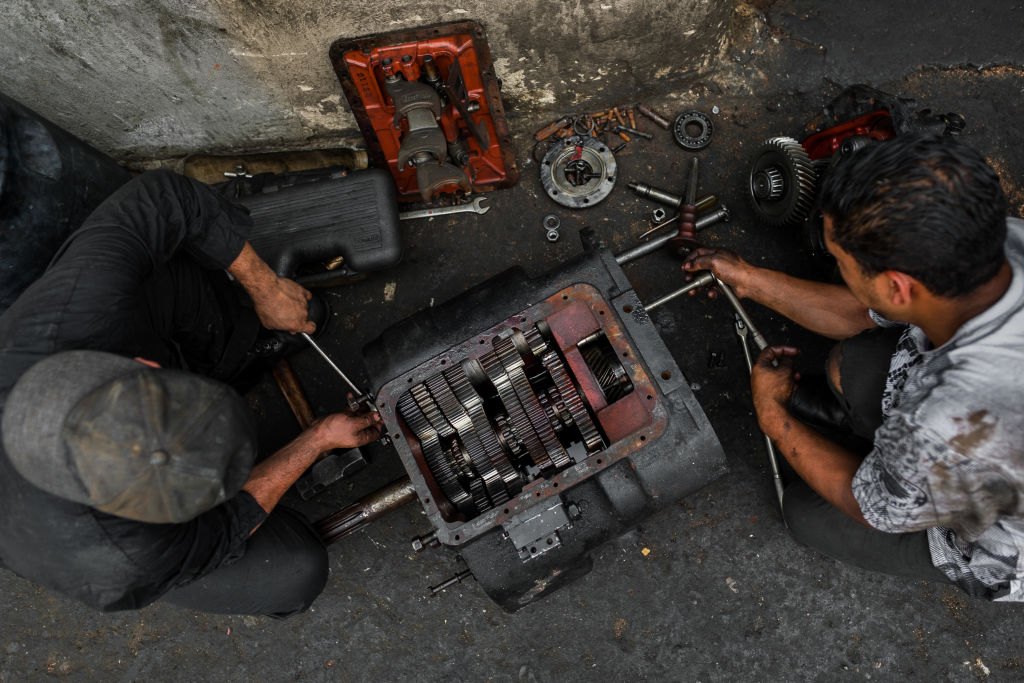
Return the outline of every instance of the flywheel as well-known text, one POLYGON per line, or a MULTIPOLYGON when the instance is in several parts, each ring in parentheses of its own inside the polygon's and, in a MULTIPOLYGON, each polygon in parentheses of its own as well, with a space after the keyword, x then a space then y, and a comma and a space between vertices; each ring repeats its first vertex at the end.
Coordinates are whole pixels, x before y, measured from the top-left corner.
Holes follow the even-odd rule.
POLYGON ((775 137, 765 141, 757 151, 750 171, 749 182, 749 196, 755 212, 764 222, 774 226, 794 225, 806 219, 812 209, 817 181, 817 175, 813 163, 800 143, 790 137, 775 137))

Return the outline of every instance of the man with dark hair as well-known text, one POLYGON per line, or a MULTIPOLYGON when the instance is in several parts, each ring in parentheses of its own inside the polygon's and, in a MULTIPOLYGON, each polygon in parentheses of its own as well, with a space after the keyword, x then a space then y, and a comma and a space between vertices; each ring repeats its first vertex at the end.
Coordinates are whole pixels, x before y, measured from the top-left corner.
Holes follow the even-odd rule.
POLYGON ((245 240, 251 223, 246 213, 199 183, 168 172, 151 172, 132 180, 109 197, 63 245, 44 274, 0 317, 0 566, 103 611, 139 608, 159 599, 206 612, 287 616, 306 609, 325 586, 328 570, 326 550, 306 519, 277 504, 290 485, 326 450, 362 445, 380 436, 379 415, 334 414, 321 419, 282 449, 257 463, 254 419, 241 397, 223 382, 235 382, 267 346, 268 330, 314 333, 318 323, 309 319, 309 291, 271 271, 245 240))
POLYGON ((822 380, 831 391, 815 391, 813 379, 794 373, 795 347, 770 347, 761 354, 752 374, 752 394, 761 429, 775 442, 800 479, 784 490, 784 516, 796 539, 837 559, 876 571, 957 584, 971 595, 1024 602, 1024 221, 1006 217, 1007 203, 997 175, 977 152, 943 137, 909 134, 865 148, 835 166, 820 187, 826 245, 838 264, 845 285, 807 281, 753 266, 727 250, 699 249, 684 262, 684 273, 711 270, 739 294, 771 308, 812 331, 837 340, 822 380), (864 449, 839 444, 836 428, 863 438, 864 449))

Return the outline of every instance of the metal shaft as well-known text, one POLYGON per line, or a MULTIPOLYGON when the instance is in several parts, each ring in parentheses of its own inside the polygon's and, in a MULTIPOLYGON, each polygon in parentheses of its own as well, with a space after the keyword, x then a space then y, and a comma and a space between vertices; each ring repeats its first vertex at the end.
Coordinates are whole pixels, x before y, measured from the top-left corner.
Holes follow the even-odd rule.
POLYGON ((315 528, 323 543, 329 544, 362 528, 378 518, 416 499, 416 492, 409 478, 405 477, 398 480, 315 523, 315 528))
POLYGON ((691 166, 688 181, 688 187, 685 199, 685 205, 690 206, 695 206, 697 197, 698 179, 698 174, 699 162, 698 158, 694 157, 691 162, 691 166))
POLYGON ((468 569, 459 572, 450 578, 435 586, 430 587, 432 594, 437 594, 446 588, 473 577, 472 571, 468 569))
POLYGON ((699 288, 707 286, 715 282, 714 275, 709 272, 705 272, 700 275, 690 283, 660 298, 649 304, 644 304, 644 309, 648 312, 682 295, 699 288))
MULTIPOLYGON (((644 256, 660 249, 663 245, 676 236, 676 233, 670 233, 651 240, 628 250, 616 256, 616 262, 621 265, 637 258, 644 256)), ((722 206, 717 210, 698 219, 695 224, 695 229, 699 231, 713 224, 723 221, 728 221, 731 215, 728 207, 722 206)))
MULTIPOLYGON (((677 195, 662 189, 640 182, 631 182, 627 184, 635 193, 642 197, 677 208, 684 203, 685 197, 677 195)), ((697 200, 695 206, 698 212, 708 209, 718 201, 716 195, 707 195, 697 200)))
MULTIPOLYGON (((342 379, 352 390, 358 396, 363 396, 367 397, 370 395, 361 391, 333 361, 323 350, 309 334, 302 332, 301 335, 342 379)), ((378 411, 373 402, 367 398, 366 403, 371 410, 378 411)))
MULTIPOLYGON (((772 440, 762 432, 764 438, 778 503, 781 513, 783 509, 784 491, 777 454, 772 440)), ((746 333, 745 324, 740 316, 736 314, 735 328, 740 340, 749 374, 752 373, 753 361, 751 353, 746 340, 746 333)))

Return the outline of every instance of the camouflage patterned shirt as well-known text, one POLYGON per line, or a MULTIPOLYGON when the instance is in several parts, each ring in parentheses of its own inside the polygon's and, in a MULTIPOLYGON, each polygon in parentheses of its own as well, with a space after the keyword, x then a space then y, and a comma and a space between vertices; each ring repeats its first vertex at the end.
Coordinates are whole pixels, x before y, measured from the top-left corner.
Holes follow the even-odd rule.
MULTIPOLYGON (((891 361, 883 402, 883 422, 874 435, 874 447, 854 476, 853 491, 867 522, 882 532, 927 531, 933 564, 970 594, 995 600, 1024 601, 1024 220, 1009 218, 1006 250, 1013 274, 1009 289, 991 308, 964 324, 946 344, 932 349, 922 330, 909 324, 891 361)), ((880 318, 879 324, 893 324, 880 318)))

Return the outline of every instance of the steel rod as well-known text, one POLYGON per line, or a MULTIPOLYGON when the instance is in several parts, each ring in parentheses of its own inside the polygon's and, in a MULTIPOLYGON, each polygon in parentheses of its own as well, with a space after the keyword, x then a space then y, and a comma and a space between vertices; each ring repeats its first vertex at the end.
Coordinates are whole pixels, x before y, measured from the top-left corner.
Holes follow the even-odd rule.
POLYGON ((682 287, 650 303, 644 305, 645 310, 650 311, 682 295, 713 283, 715 279, 713 275, 709 272, 705 272, 698 276, 693 281, 682 287))

